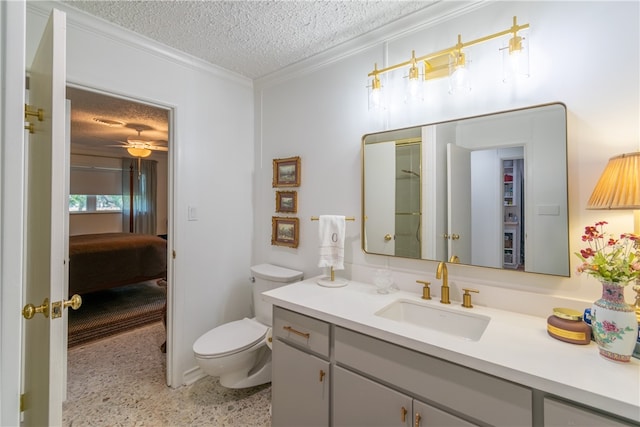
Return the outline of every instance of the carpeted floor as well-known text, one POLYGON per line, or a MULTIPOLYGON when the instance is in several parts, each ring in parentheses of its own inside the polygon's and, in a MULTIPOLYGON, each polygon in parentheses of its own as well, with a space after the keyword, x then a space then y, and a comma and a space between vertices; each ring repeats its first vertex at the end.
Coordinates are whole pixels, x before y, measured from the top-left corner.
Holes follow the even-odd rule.
POLYGON ((162 320, 165 312, 166 300, 166 287, 158 285, 156 280, 141 283, 83 295, 83 301, 81 306, 77 311, 69 310, 69 320, 68 347, 72 347, 95 340, 107 337, 151 323, 162 320))

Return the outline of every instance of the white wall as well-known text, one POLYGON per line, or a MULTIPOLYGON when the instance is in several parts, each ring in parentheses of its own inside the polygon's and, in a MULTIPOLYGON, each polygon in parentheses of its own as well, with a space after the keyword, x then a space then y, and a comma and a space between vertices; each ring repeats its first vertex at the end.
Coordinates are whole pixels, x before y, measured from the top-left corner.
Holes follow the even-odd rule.
MULTIPOLYGON (((602 219, 610 222, 610 229, 613 233, 633 230, 632 212, 587 211, 584 207, 592 189, 609 157, 639 149, 639 78, 639 2, 508 2, 504 1, 487 4, 458 17, 397 37, 391 36, 352 54, 327 57, 324 66, 315 65, 306 72, 297 67, 281 79, 264 79, 256 83, 256 126, 255 227, 254 258, 256 262, 270 262, 304 270, 307 277, 321 272, 317 267, 317 224, 309 221, 309 216, 330 213, 357 216, 357 222, 347 224, 346 271, 339 274, 362 280, 371 278, 371 267, 388 264, 393 268, 396 281, 400 287, 418 292, 413 280, 420 278, 434 280, 436 262, 403 260, 363 254, 361 247, 361 176, 360 153, 361 135, 375 131, 409 126, 559 101, 566 104, 568 111, 568 138, 570 253, 578 251, 584 227, 602 219), (531 24, 531 77, 519 85, 508 85, 501 82, 501 60, 495 44, 481 45, 469 52, 475 77, 472 91, 464 96, 449 96, 445 80, 432 84, 428 105, 411 109, 399 105, 384 121, 367 112, 366 77, 375 64, 394 64, 408 59, 413 48, 418 56, 454 45, 460 32, 468 40, 510 27, 514 15, 518 15, 518 22, 531 24), (302 156, 302 184, 299 190, 300 248, 288 249, 270 246, 270 220, 275 206, 271 184, 271 158, 296 155, 302 156)), ((601 294, 596 279, 575 275, 578 258, 571 254, 571 277, 567 278, 452 265, 449 269, 453 297, 459 299, 459 288, 470 282, 482 290, 473 301, 546 316, 556 302, 583 309, 601 294)))
MULTIPOLYGON (((172 109, 170 171, 175 178, 169 185, 169 203, 174 209, 169 214, 169 247, 177 253, 170 266, 169 297, 172 301, 173 312, 169 314, 169 321, 173 323, 174 352, 168 361, 172 384, 178 386, 184 382, 183 374, 196 366, 191 344, 205 331, 226 321, 237 319, 250 314, 249 269, 251 263, 253 138, 253 90, 251 81, 148 41, 94 19, 90 19, 67 9, 67 61, 68 81, 73 84, 146 101, 172 109), (197 207, 198 221, 187 221, 188 206, 197 207)), ((27 65, 32 59, 35 39, 40 36, 47 14, 41 10, 50 7, 49 3, 34 2, 27 5, 27 65)), ((65 10, 65 5, 57 4, 58 8, 65 10)))

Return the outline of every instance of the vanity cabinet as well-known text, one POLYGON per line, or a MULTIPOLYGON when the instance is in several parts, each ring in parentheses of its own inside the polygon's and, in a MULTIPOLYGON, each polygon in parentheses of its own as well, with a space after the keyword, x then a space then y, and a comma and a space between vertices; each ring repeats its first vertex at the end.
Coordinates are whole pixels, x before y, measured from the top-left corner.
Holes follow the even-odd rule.
POLYGON ((329 425, 330 380, 329 345, 330 324, 286 310, 275 307, 273 321, 272 384, 272 426, 294 426, 299 427, 312 426, 325 427, 329 425))
POLYGON ((380 426, 509 426, 622 426, 637 425, 606 411, 606 408, 594 409, 556 397, 549 393, 526 386, 356 331, 289 310, 274 306, 272 385, 272 427, 311 426, 333 427, 380 426))

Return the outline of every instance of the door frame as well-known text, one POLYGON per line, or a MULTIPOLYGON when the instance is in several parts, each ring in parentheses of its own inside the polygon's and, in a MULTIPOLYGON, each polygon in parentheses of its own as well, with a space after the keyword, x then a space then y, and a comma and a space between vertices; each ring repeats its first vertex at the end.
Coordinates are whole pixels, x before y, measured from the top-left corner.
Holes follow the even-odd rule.
POLYGON ((26 3, 22 1, 0 2, 0 32, 1 30, 0 65, 5 85, 0 104, 0 142, 2 146, 0 153, 0 190, 2 204, 0 208, 0 233, 2 237, 0 249, 0 349, 0 425, 20 425, 20 398, 22 343, 22 317, 20 313, 23 296, 22 284, 24 280, 22 268, 23 264, 24 204, 24 145, 25 137, 24 122, 25 86, 26 3))
POLYGON ((175 213, 174 198, 176 157, 177 150, 175 141, 177 108, 175 105, 168 105, 158 101, 130 94, 124 94, 115 90, 103 87, 99 88, 95 86, 76 82, 71 79, 67 79, 66 86, 86 91, 115 97, 135 103, 144 104, 163 109, 168 111, 168 145, 169 149, 167 155, 167 235, 167 259, 166 316, 166 384, 171 387, 182 385, 172 383, 174 344, 173 311, 175 290, 174 289, 174 258, 173 253, 175 234, 175 213))

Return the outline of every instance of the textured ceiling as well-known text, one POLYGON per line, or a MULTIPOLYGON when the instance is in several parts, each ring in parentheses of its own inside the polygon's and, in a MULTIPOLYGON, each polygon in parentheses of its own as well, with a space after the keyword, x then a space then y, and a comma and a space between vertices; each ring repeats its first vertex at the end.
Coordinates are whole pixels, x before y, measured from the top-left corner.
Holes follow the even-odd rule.
POLYGON ((364 34, 433 4, 434 0, 410 1, 389 0, 383 1, 225 1, 125 1, 121 0, 89 1, 65 0, 66 4, 209 62, 253 79, 264 76, 364 34))
POLYGON ((147 140, 152 145, 168 147, 168 111, 163 109, 115 97, 71 87, 68 87, 66 95, 71 104, 71 148, 72 153, 92 151, 99 151, 104 154, 110 153, 116 156, 128 155, 120 147, 126 148, 124 143, 128 137, 137 137, 140 129, 140 139, 147 140), (121 126, 108 126, 95 119, 107 122, 120 122, 121 126))
MULTIPOLYGON (((252 79, 263 77, 383 26, 433 4, 434 0, 412 1, 389 0, 383 1, 212 1, 155 1, 121 0, 83 1, 67 0, 63 3, 216 65, 238 73, 252 79)), ((68 88, 67 96, 71 101, 71 152, 79 152, 111 150, 116 155, 127 154, 122 149, 110 147, 138 134, 136 129, 142 129, 141 136, 159 145, 168 145, 168 111, 74 88, 68 88), (111 128, 97 122, 95 118, 123 122, 124 126, 111 128)))

